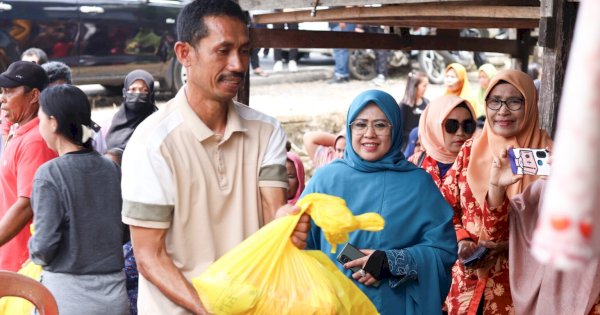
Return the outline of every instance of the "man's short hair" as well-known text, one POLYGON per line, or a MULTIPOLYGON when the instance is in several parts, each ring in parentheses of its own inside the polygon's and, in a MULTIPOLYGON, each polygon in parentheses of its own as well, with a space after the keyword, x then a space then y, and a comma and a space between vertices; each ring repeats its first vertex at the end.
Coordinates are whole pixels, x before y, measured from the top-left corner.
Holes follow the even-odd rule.
POLYGON ((37 64, 41 65, 47 62, 48 60, 47 54, 41 49, 33 47, 24 51, 20 58, 22 58, 25 56, 35 56, 38 60, 37 64))
POLYGON ((184 7, 179 14, 177 21, 177 31, 178 41, 186 42, 192 45, 194 45, 203 38, 208 36, 208 29, 206 26, 204 18, 208 16, 225 16, 237 19, 245 25, 249 23, 247 15, 243 12, 241 8, 237 3, 230 0, 195 0, 184 7))
POLYGON ((49 80, 49 85, 59 80, 64 80, 66 84, 72 84, 71 74, 71 70, 69 66, 62 62, 56 61, 51 61, 41 65, 47 73, 49 80))

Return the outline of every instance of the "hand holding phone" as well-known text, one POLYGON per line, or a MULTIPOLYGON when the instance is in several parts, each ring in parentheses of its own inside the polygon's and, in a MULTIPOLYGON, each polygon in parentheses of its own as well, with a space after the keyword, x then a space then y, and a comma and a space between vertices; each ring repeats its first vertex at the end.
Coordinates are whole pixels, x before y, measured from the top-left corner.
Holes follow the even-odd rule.
POLYGON ((471 255, 464 260, 462 262, 464 266, 469 267, 473 266, 474 265, 478 262, 482 260, 488 253, 490 251, 489 248, 479 245, 471 255))
POLYGON ((508 154, 513 174, 536 175, 550 175, 550 166, 548 162, 550 155, 548 151, 544 149, 518 148, 514 148, 509 150, 508 154))
MULTIPOLYGON (((339 254, 338 253, 337 259, 340 263, 345 264, 349 262, 360 258, 365 256, 367 256, 351 244, 347 243, 343 248, 339 254)), ((358 272, 361 268, 357 266, 349 268, 354 272, 358 272)))
MULTIPOLYGON (((342 249, 338 255, 337 259, 340 263, 345 264, 349 262, 366 256, 365 254, 348 242, 342 249)), ((354 273, 358 272, 363 269, 358 266, 354 266, 349 269, 354 273)), ((381 281, 378 281, 372 284, 375 287, 379 287, 381 281)), ((375 279, 377 278, 372 278, 375 279)))

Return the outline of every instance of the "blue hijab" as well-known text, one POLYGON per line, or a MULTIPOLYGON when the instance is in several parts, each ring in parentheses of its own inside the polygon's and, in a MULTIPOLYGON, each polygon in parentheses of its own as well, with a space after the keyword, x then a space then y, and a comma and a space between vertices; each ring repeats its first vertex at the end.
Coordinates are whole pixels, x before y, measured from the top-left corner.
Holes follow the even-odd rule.
MULTIPOLYGON (((329 164, 320 168, 309 182, 302 195, 315 192, 327 194, 343 198, 355 216, 368 212, 377 212, 386 220, 385 228, 379 232, 357 231, 350 234, 350 242, 358 248, 400 252, 412 259, 417 267, 417 280, 407 277, 398 284, 396 277, 395 281, 384 280, 379 287, 367 287, 354 280, 354 282, 371 300, 381 314, 441 314, 441 307, 449 290, 451 279, 450 269, 456 260, 456 238, 452 222, 453 210, 444 199, 429 174, 406 161, 400 149, 402 142, 401 131, 401 114, 396 102, 389 94, 381 91, 367 91, 357 96, 349 109, 346 129, 348 139, 343 160, 336 160, 329 164), (361 159, 351 147, 352 135, 349 125, 366 105, 375 103, 385 114, 392 125, 392 145, 388 153, 378 161, 369 162, 361 159)), ((331 247, 326 241, 319 227, 313 224, 308 239, 308 248, 321 250, 333 261, 340 270, 350 277, 352 272, 344 269, 336 259, 337 253, 330 254, 331 247)))
POLYGON ((392 96, 385 92, 380 90, 367 90, 356 97, 350 106, 348 112, 346 129, 347 139, 347 144, 345 149, 343 162, 356 169, 367 172, 372 172, 384 170, 407 171, 414 170, 414 165, 406 160, 404 155, 401 150, 402 146, 402 115, 399 107, 392 96), (392 126, 391 142, 392 144, 390 149, 382 159, 372 162, 366 161, 359 157, 353 149, 351 145, 352 141, 352 134, 350 125, 365 107, 370 104, 376 104, 384 113, 392 126))

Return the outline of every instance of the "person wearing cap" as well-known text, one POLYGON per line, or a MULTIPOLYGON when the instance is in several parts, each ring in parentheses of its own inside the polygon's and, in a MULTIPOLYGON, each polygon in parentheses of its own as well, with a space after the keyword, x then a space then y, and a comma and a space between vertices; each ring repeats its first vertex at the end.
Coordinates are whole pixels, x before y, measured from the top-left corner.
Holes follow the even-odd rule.
POLYGON ((28 241, 31 235, 29 227, 33 216, 30 201, 32 190, 33 178, 39 166, 56 156, 55 152, 48 148, 38 130, 39 120, 37 116, 39 105, 39 97, 42 90, 46 87, 48 80, 46 73, 42 67, 31 62, 23 61, 16 61, 10 65, 4 73, 0 74, 0 87, 2 91, 0 98, 1 107, 6 113, 5 119, 12 124, 9 133, 5 139, 4 150, 0 159, 0 270, 17 271, 29 257, 28 246, 28 241))

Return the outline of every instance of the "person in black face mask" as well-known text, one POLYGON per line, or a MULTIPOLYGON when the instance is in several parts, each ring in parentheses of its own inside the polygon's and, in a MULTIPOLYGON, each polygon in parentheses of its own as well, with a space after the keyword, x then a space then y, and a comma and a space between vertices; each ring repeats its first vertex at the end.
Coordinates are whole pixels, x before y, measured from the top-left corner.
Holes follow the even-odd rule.
POLYGON ((136 128, 140 123, 157 109, 154 98, 154 80, 152 75, 146 71, 142 70, 134 70, 125 77, 123 92, 123 102, 113 118, 111 126, 106 136, 107 150, 116 149, 124 150, 127 143, 136 128))

